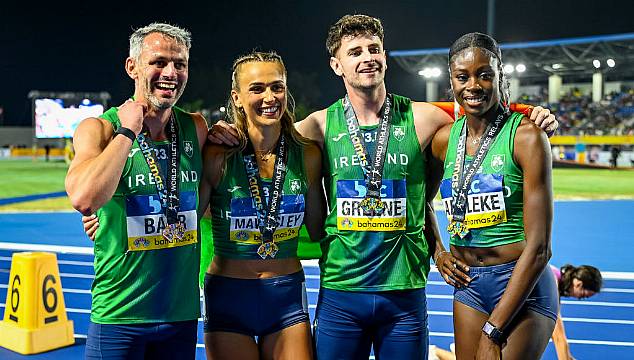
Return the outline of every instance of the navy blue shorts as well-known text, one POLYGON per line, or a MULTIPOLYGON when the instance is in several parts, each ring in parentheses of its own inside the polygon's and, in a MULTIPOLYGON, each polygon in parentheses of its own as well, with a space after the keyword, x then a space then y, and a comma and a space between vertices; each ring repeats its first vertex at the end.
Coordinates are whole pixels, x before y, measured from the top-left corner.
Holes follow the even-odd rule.
POLYGON ((85 359, 111 359, 115 360, 134 359, 195 359, 196 351, 198 320, 177 322, 142 324, 115 325, 111 324, 97 324, 90 321, 85 349, 85 359))
POLYGON ((326 359, 367 360, 370 354, 370 350, 373 346, 376 359, 427 359, 428 345, 428 331, 425 289, 373 292, 342 291, 322 288, 319 295, 314 331, 317 359, 326 359))
MULTIPOLYGON (((472 279, 467 287, 458 288, 454 288, 454 300, 464 304, 481 312, 486 314, 490 314, 502 296, 506 288, 508 282, 516 265, 516 261, 498 265, 479 267, 470 266, 469 275, 472 279)), ((559 299, 557 287, 554 277, 549 267, 546 266, 534 288, 525 301, 524 307, 528 309, 543 315, 556 321, 558 315, 559 303, 559 299)))
POLYGON ((303 270, 293 274, 261 279, 242 279, 206 274, 204 285, 205 310, 203 315, 205 333, 218 331, 238 333, 250 336, 265 336, 296 324, 309 321, 308 309, 303 270))

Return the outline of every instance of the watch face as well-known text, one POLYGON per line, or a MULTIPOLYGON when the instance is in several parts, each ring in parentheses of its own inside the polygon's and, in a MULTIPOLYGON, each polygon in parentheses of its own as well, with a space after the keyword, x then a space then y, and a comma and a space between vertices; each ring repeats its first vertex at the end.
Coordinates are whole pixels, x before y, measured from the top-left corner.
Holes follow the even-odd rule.
POLYGON ((484 325, 482 329, 483 332, 494 342, 499 344, 500 343, 503 336, 502 332, 501 332, 492 324, 487 321, 484 325))
POLYGON ((487 321, 484 325, 482 330, 488 335, 492 335, 491 334, 494 329, 494 326, 488 322, 487 321))

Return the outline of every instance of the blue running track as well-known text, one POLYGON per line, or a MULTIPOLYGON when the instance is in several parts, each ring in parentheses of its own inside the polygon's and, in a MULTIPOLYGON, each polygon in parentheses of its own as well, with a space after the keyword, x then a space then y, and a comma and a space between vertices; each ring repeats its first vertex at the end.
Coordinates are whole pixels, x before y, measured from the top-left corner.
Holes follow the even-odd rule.
MULTIPOLYGON (((631 249, 632 230, 634 226, 634 201, 599 201, 559 202, 555 203, 555 222, 553 228, 553 264, 560 265, 566 263, 595 265, 603 271, 606 281, 602 292, 588 300, 562 299, 562 312, 573 355, 578 359, 634 359, 634 265, 627 251, 631 249)), ((76 345, 37 355, 25 356, 0 348, 0 359, 82 359, 90 312, 90 287, 94 273, 92 267, 93 257, 90 253, 91 242, 83 234, 79 215, 75 213, 25 213, 19 214, 0 214, 0 317, 3 316, 12 252, 30 249, 36 250, 43 246, 54 246, 53 251, 57 252, 66 308, 69 318, 74 321, 76 345)), ((430 335, 430 343, 446 349, 453 340, 452 311, 452 289, 442 280, 437 272, 432 271, 427 288, 430 335)), ((319 271, 314 262, 306 262, 305 267, 311 319, 314 315, 319 285, 319 271)), ((202 323, 199 321, 199 339, 197 358, 204 359, 204 346, 202 340, 202 323)), ((542 359, 556 359, 554 348, 550 343, 542 359)), ((443 213, 439 212, 440 226, 446 225, 443 213)))

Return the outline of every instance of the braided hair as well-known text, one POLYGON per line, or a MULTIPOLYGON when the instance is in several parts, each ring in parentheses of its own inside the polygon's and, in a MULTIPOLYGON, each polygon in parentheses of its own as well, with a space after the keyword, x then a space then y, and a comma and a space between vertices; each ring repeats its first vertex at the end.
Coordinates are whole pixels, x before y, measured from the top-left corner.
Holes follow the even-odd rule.
POLYGON ((503 67, 501 51, 498 44, 495 39, 485 34, 477 32, 472 32, 462 36, 453 43, 449 50, 448 62, 449 68, 449 73, 451 73, 451 64, 460 53, 465 50, 471 48, 477 48, 482 50, 491 57, 497 59, 499 76, 499 87, 501 94, 500 98, 506 114, 510 111, 510 102, 509 83, 503 70, 503 67))
MULTIPOLYGON (((234 62, 232 68, 232 82, 231 89, 239 92, 239 78, 243 64, 260 62, 265 63, 278 63, 282 68, 286 77, 286 69, 283 61, 280 55, 273 51, 267 52, 254 51, 250 53, 239 57, 234 62)), ((281 131, 291 143, 299 145, 305 145, 308 140, 299 134, 294 126, 295 120, 294 110, 295 106, 294 100, 290 92, 287 87, 287 106, 280 120, 282 128, 281 131)), ((236 129, 240 143, 239 149, 242 150, 246 146, 247 138, 247 119, 244 110, 236 105, 232 96, 229 96, 227 107, 228 111, 228 122, 236 124, 236 129)))

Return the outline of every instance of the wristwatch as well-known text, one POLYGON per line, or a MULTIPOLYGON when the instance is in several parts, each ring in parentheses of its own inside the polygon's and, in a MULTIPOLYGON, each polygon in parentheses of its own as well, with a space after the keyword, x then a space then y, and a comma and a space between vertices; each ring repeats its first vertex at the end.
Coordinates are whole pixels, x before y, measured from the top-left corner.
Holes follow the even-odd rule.
POLYGON ((136 137, 135 133, 130 129, 125 127, 119 127, 114 133, 113 137, 120 134, 128 138, 133 142, 135 141, 136 137))
POLYGON ((482 329, 482 330, 487 337, 496 344, 501 346, 504 342, 504 336, 502 332, 491 323, 488 320, 484 325, 482 329))

